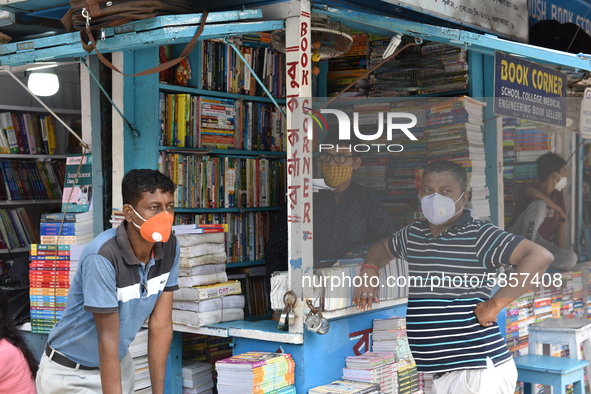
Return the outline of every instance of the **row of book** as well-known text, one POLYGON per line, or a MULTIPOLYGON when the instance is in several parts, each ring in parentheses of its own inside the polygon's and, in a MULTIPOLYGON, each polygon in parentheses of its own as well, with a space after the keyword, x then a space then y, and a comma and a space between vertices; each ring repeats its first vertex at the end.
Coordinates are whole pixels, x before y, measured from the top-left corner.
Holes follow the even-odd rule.
POLYGON ((27 212, 23 207, 12 209, 0 209, 0 250, 10 250, 27 246, 38 242, 38 237, 34 229, 34 226, 27 212))
POLYGON ((129 347, 129 351, 133 359, 135 367, 135 375, 134 394, 151 394, 152 392, 148 361, 148 329, 141 329, 136 335, 134 340, 131 343, 129 347))
MULTIPOLYGON (((178 94, 160 92, 159 103, 160 110, 159 121, 160 126, 158 143, 162 146, 195 148, 239 149, 269 151, 285 151, 284 138, 286 124, 285 119, 278 108, 272 104, 187 94, 178 94)), ((281 110, 286 110, 282 105, 281 110)))
POLYGON ((180 208, 219 208, 264 207, 277 206, 285 203, 285 161, 281 159, 253 158, 225 156, 220 157, 206 156, 200 156, 182 153, 169 153, 164 151, 160 153, 158 169, 164 174, 169 176, 177 186, 175 193, 175 207, 180 208))
MULTIPOLYGON (((202 89, 247 95, 262 96, 266 94, 255 79, 250 71, 231 47, 224 43, 211 40, 204 40, 202 48, 202 89)), ((243 57, 263 82, 265 86, 274 97, 279 98, 285 97, 284 75, 285 71, 285 55, 272 48, 271 33, 255 33, 232 38, 233 42, 237 45, 243 57)))
POLYGON ((0 153, 7 154, 42 154, 51 155, 58 154, 55 127, 53 116, 30 113, 4 112, 0 114, 0 153))
POLYGON ((541 129, 538 125, 530 121, 511 118, 503 118, 503 172, 504 190, 505 224, 511 221, 513 209, 518 195, 520 185, 527 182, 537 181, 537 167, 535 162, 540 156, 553 150, 555 145, 555 137, 553 134, 541 129))
POLYGON ((258 394, 295 394, 295 363, 290 354, 252 351, 227 358, 216 362, 217 378, 217 394, 245 394, 249 393, 258 394))
POLYGON ((0 160, 0 200, 50 199, 61 199, 64 182, 65 166, 64 162, 45 161, 0 160))

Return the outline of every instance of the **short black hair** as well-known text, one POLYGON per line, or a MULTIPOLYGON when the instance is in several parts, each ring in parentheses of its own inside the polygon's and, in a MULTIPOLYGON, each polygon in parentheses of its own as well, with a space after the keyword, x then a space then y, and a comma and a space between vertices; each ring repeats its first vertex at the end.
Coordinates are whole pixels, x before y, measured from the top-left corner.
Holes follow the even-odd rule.
POLYGON ((461 166, 456 163, 449 161, 442 160, 440 161, 435 161, 428 164, 423 171, 422 177, 429 173, 433 173, 439 175, 446 173, 450 173, 458 183, 462 192, 465 192, 467 188, 467 174, 465 169, 461 166))
POLYGON ((134 206, 141 200, 142 193, 147 192, 153 193, 158 189, 165 193, 169 192, 174 193, 176 186, 172 180, 167 176, 156 170, 146 169, 135 169, 128 172, 124 177, 122 181, 122 192, 123 204, 128 204, 134 206))
POLYGON ((537 169, 538 181, 542 182, 547 180, 553 172, 559 172, 566 165, 566 161, 561 157, 554 153, 546 153, 538 158, 536 161, 537 169))

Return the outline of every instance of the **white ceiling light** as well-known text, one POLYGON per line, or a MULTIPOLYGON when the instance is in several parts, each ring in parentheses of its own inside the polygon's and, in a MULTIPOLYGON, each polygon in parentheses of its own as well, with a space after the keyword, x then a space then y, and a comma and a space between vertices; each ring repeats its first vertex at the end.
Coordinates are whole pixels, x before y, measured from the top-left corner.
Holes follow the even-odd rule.
POLYGON ((49 72, 34 72, 29 75, 27 85, 29 90, 36 95, 44 97, 51 96, 58 92, 59 88, 59 80, 57 75, 53 73, 49 72))

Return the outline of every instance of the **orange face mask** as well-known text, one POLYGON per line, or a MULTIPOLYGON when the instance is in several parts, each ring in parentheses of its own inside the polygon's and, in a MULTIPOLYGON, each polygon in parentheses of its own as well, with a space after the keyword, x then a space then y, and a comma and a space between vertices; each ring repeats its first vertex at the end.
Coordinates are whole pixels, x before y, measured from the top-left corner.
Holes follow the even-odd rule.
POLYGON ((132 221, 133 225, 140 229, 140 233, 145 240, 149 242, 167 242, 171 234, 173 221, 173 215, 167 211, 158 214, 152 217, 147 220, 137 213, 137 212, 130 204, 130 206, 135 213, 144 223, 140 226, 132 221))

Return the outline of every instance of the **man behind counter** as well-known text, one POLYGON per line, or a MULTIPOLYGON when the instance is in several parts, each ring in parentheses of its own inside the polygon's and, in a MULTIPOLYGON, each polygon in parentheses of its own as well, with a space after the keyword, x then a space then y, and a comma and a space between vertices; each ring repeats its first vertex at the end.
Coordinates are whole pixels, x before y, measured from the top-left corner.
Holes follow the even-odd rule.
MULTIPOLYGON (((374 192, 370 189, 352 182, 352 172, 360 167, 362 160, 357 153, 348 149, 353 142, 348 140, 345 146, 339 140, 335 132, 329 135, 323 140, 322 145, 334 145, 333 149, 323 149, 318 155, 325 183, 335 191, 321 190, 313 195, 314 255, 314 268, 322 268, 334 264, 334 259, 366 252, 369 247, 382 238, 390 236, 394 231, 394 223, 385 211, 383 204, 374 192)), ((273 272, 288 270, 288 262, 287 206, 279 215, 265 252, 267 285, 273 272)))

